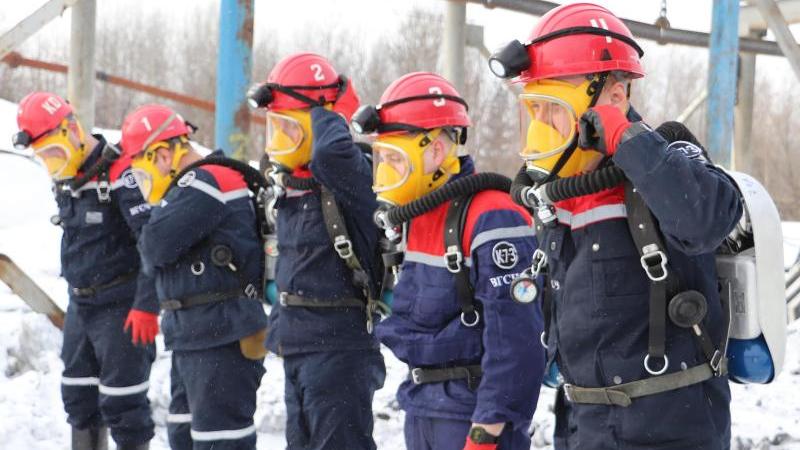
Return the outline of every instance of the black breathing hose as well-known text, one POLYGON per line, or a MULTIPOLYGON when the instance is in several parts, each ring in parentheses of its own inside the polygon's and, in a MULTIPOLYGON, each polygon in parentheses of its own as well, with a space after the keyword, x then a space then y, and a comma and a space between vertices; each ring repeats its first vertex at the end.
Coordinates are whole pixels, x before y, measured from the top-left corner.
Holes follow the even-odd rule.
POLYGON ((440 188, 428 194, 405 205, 388 209, 385 215, 386 223, 381 225, 393 227, 409 221, 414 218, 432 210, 443 203, 456 198, 473 194, 485 190, 499 190, 507 193, 511 188, 511 180, 507 177, 496 173, 484 172, 457 179, 447 183, 440 188))
MULTIPOLYGON (((538 187, 539 189, 544 188, 543 193, 548 203, 556 202, 568 199, 592 194, 615 187, 624 182, 626 178, 623 170, 616 166, 611 165, 606 167, 580 175, 565 178, 561 178, 538 187)), ((705 155, 706 151, 693 134, 685 125, 679 122, 672 121, 664 123, 655 130, 668 142, 687 141, 699 147, 705 155)), ((523 164, 512 184, 510 192, 513 201, 523 206, 530 207, 525 201, 525 195, 529 189, 535 185, 526 172, 526 168, 523 164)))

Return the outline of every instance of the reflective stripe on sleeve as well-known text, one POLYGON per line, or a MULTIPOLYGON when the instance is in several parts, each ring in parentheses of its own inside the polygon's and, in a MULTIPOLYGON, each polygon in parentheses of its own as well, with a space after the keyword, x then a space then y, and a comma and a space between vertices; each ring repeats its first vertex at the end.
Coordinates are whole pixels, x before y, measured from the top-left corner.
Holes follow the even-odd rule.
POLYGON ((95 386, 99 385, 99 377, 68 377, 62 376, 61 383, 66 386, 95 386))
POLYGON ((192 418, 192 414, 188 413, 178 413, 174 414, 170 412, 167 416, 166 421, 169 423, 191 423, 192 418))

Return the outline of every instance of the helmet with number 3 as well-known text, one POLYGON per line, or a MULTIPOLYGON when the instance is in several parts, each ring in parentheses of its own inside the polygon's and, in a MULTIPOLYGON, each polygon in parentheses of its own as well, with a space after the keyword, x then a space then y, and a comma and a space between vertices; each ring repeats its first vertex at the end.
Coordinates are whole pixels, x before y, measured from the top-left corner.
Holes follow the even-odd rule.
POLYGON ((363 105, 353 117, 353 128, 360 133, 377 133, 377 137, 373 144, 374 190, 381 201, 397 205, 405 204, 434 190, 446 183, 452 175, 459 173, 458 147, 466 142, 466 130, 471 124, 466 103, 449 81, 436 74, 424 72, 417 72, 405 75, 391 84, 382 95, 380 105, 363 105))

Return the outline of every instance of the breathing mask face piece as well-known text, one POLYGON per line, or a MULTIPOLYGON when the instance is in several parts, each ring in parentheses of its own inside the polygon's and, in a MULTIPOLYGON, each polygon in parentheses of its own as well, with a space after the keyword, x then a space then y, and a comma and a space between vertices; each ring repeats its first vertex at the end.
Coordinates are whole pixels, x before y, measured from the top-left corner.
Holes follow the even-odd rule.
POLYGON ((271 160, 289 170, 293 170, 308 163, 311 157, 311 145, 312 141, 310 112, 302 110, 291 110, 279 112, 267 111, 266 152, 271 160))
POLYGON ((551 173, 564 153, 572 152, 557 175, 566 177, 594 169, 603 157, 601 153, 591 150, 576 151, 577 143, 578 118, 588 109, 593 97, 589 93, 592 80, 586 80, 577 85, 561 80, 544 79, 529 83, 525 86, 524 91, 519 97, 520 125, 520 155, 526 162, 529 172, 546 175, 551 173))
POLYGON ((83 163, 85 154, 83 144, 85 135, 79 123, 74 123, 80 144, 77 148, 70 140, 70 123, 68 119, 64 119, 59 127, 30 144, 35 156, 46 168, 53 179, 58 181, 72 178, 76 176, 80 167, 83 163))
POLYGON ((131 171, 144 198, 152 205, 158 205, 164 196, 171 182, 178 171, 178 164, 182 158, 189 151, 188 142, 181 141, 174 144, 174 149, 172 153, 171 169, 167 175, 163 175, 156 164, 157 153, 159 149, 170 150, 170 143, 162 141, 151 144, 144 152, 133 159, 131 163, 131 171))
POLYGON ((373 190, 377 195, 378 200, 397 206, 406 204, 431 192, 444 184, 453 175, 460 171, 460 165, 457 154, 457 146, 440 128, 425 133, 413 134, 402 133, 379 136, 373 144, 373 190), (444 152, 442 163, 435 167, 435 160, 441 157, 435 152, 444 152))

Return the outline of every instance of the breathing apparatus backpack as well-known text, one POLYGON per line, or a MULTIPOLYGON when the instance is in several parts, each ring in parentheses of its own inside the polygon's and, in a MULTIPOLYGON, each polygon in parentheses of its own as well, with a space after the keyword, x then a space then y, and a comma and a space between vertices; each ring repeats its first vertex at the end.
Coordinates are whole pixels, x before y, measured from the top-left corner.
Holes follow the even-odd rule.
MULTIPOLYGON (((538 226, 553 226, 556 222, 554 203, 559 201, 595 193, 625 183, 629 229, 641 257, 641 264, 651 282, 650 329, 648 355, 664 356, 663 339, 664 320, 667 316, 677 325, 688 329, 697 340, 715 377, 725 374, 732 380, 741 383, 769 383, 781 372, 784 358, 786 339, 786 312, 783 270, 783 249, 781 223, 777 208, 765 188, 753 178, 740 172, 724 171, 737 188, 744 208, 742 219, 715 253, 718 284, 724 317, 726 321, 723 342, 713 343, 703 327, 702 321, 707 310, 706 298, 697 291, 681 291, 668 300, 665 292, 676 292, 675 285, 680 283, 670 274, 665 247, 658 226, 648 208, 619 167, 611 165, 592 172, 535 186, 523 167, 515 178, 511 191, 512 197, 516 202, 532 209, 538 226)), ((691 156, 703 155, 710 162, 704 150, 686 127, 678 122, 667 122, 656 130, 669 142, 672 149, 691 156)), ((519 282, 534 278, 542 272, 542 264, 534 254, 534 264, 526 276, 520 277, 519 282)), ((557 367, 550 367, 548 386, 560 385, 557 367)), ((657 376, 666 371, 651 370, 646 361, 645 366, 652 375, 657 376)))
MULTIPOLYGON (((248 164, 228 157, 211 155, 192 163, 180 171, 174 178, 167 189, 167 192, 180 182, 184 175, 197 168, 208 165, 222 166, 233 170, 241 174, 251 195, 256 218, 255 226, 263 246, 265 254, 265 258, 263 262, 263 278, 260 288, 264 291, 256 293, 253 297, 264 298, 268 303, 270 297, 275 295, 276 290, 274 280, 275 267, 277 256, 277 240, 274 229, 274 221, 269 217, 268 206, 274 194, 272 188, 265 178, 259 171, 248 164)), ((226 266, 231 262, 232 255, 229 248, 217 245, 212 251, 212 262, 217 265, 226 266)))

